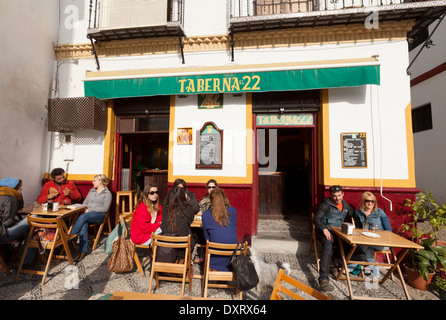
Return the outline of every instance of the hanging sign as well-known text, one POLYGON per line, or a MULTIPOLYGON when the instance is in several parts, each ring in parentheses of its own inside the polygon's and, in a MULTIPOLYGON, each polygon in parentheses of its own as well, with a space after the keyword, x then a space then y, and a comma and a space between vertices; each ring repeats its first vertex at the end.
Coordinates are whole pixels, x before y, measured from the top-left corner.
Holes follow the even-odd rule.
POLYGON ((256 116, 256 122, 257 126, 306 126, 314 124, 313 114, 309 113, 300 113, 298 114, 260 114, 256 116))

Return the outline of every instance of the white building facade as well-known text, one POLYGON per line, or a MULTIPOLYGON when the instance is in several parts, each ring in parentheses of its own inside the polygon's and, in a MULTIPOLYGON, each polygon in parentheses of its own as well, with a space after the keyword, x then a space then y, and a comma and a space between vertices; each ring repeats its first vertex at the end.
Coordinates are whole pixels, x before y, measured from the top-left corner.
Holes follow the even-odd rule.
POLYGON ((59 41, 55 47, 57 88, 50 103, 49 128, 51 132, 48 168, 65 167, 71 178, 86 191, 94 174, 103 173, 111 178, 113 192, 131 187, 130 174, 136 153, 142 153, 148 168, 142 184, 155 180, 167 190, 177 178, 183 178, 199 200, 205 193, 205 182, 211 178, 216 179, 238 211, 239 237, 256 234, 257 220, 263 218, 280 218, 290 214, 309 215, 322 200, 331 184, 345 187, 346 199, 356 207, 364 190, 374 191, 396 230, 401 220, 402 200, 411 197, 418 191, 416 183, 411 113, 410 77, 406 71, 409 64, 407 36, 418 31, 419 23, 430 23, 446 10, 446 1, 388 4, 362 3, 338 4, 291 1, 219 1, 215 0, 131 1, 62 1, 59 41))

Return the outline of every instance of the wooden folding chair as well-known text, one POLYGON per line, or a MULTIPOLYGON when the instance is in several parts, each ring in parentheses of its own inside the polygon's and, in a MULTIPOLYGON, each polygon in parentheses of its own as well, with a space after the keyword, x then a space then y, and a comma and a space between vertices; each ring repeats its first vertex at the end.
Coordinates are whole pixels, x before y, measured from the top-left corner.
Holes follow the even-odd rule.
MULTIPOLYGON (((10 245, 14 244, 18 244, 17 245, 11 258, 9 259, 13 260, 18 252, 19 252, 23 242, 23 240, 14 240, 7 243, 10 245)), ((11 274, 10 270, 7 265, 3 258, 0 255, 0 268, 5 274, 9 276, 11 274)))
POLYGON ((119 222, 119 218, 122 216, 125 216, 129 214, 133 214, 134 208, 135 210, 134 206, 136 206, 137 200, 137 191, 135 190, 130 190, 126 191, 118 191, 116 192, 116 196, 115 225, 119 222))
POLYGON ((99 227, 96 235, 94 241, 92 248, 92 252, 94 251, 98 243, 103 230, 103 228, 106 222, 107 222, 108 226, 108 235, 111 231, 111 225, 109 213, 110 210, 106 212, 104 219, 101 223, 97 224, 93 224, 89 226, 92 227, 99 227))
POLYGON ((152 249, 153 253, 152 258, 152 262, 148 293, 151 293, 153 277, 155 274, 156 282, 156 288, 159 289, 159 280, 182 282, 181 296, 183 297, 186 279, 189 283, 189 292, 191 292, 192 286, 192 276, 190 251, 191 239, 191 235, 181 237, 157 235, 152 232, 152 249), (185 250, 184 258, 179 259, 174 263, 160 262, 156 260, 159 247, 174 248, 178 250, 185 250), (177 276, 181 274, 181 278, 177 276))
MULTIPOLYGON (((151 255, 150 254, 144 259, 142 263, 140 261, 137 252, 137 250, 135 250, 134 256, 134 260, 137 266, 138 270, 143 277, 145 276, 144 267, 147 262, 151 259, 151 255)), ((121 225, 123 221, 126 226, 125 231, 125 238, 129 237, 130 238, 128 234, 128 230, 132 222, 133 216, 133 211, 132 213, 128 213, 124 215, 121 215, 119 222, 121 225)), ((150 250, 151 246, 152 245, 144 245, 134 244, 136 248, 141 248, 145 249, 150 250)))
POLYGON ((333 296, 331 294, 325 295, 322 293, 293 278, 285 274, 283 269, 279 269, 278 275, 271 295, 270 300, 282 300, 281 292, 282 293, 296 300, 309 300, 299 295, 296 291, 302 291, 318 300, 333 300, 333 296))
POLYGON ((2 269, 5 274, 9 276, 11 273, 7 265, 2 257, 0 255, 0 269, 2 269))
POLYGON ((63 259, 68 260, 69 264, 73 266, 73 261, 69 247, 68 242, 75 238, 77 235, 73 234, 69 234, 66 225, 60 217, 54 218, 40 218, 29 215, 27 218, 30 226, 30 232, 20 261, 15 280, 17 281, 20 273, 29 273, 43 275, 41 285, 43 285, 47 276, 52 258, 63 259), (46 264, 45 271, 27 270, 22 269, 28 248, 39 248, 38 240, 34 240, 35 230, 37 228, 44 228, 55 229, 55 233, 54 240, 49 241, 46 246, 49 251, 49 255, 46 264), (63 245, 63 249, 59 255, 54 255, 54 250, 63 245), (65 251, 66 255, 61 255, 65 251))
POLYGON ((203 297, 207 297, 207 291, 208 287, 219 288, 235 288, 236 292, 236 296, 238 296, 240 301, 242 298, 242 292, 237 289, 236 285, 227 282, 235 282, 235 276, 234 272, 230 271, 218 271, 210 269, 210 265, 211 255, 228 256, 232 256, 236 247, 237 249, 236 255, 240 255, 241 254, 246 255, 248 246, 247 242, 244 243, 244 250, 241 249, 242 245, 240 244, 225 244, 206 241, 205 263, 205 267, 203 281, 203 297))
POLYGON ((320 244, 317 238, 316 229, 313 221, 314 219, 314 214, 312 211, 311 216, 311 221, 312 231, 310 243, 308 256, 310 257, 312 252, 314 252, 316 260, 317 268, 318 273, 320 269, 320 260, 319 255, 321 250, 320 248, 320 244))

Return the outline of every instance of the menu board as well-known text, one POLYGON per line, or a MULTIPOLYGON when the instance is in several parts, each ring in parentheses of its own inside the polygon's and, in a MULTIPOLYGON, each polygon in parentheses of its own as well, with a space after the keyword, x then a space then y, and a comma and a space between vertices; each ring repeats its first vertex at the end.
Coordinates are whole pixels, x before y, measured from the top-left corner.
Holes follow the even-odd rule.
POLYGON ((367 168, 367 154, 366 133, 341 133, 342 160, 342 168, 367 168))

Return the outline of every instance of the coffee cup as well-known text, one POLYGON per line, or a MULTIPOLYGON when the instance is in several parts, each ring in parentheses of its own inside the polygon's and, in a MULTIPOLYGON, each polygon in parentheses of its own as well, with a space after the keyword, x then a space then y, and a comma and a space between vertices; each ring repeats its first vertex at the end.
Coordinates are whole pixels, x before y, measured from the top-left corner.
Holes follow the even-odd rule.
POLYGON ((59 209, 59 202, 53 202, 53 210, 52 208, 53 212, 57 212, 59 209))

